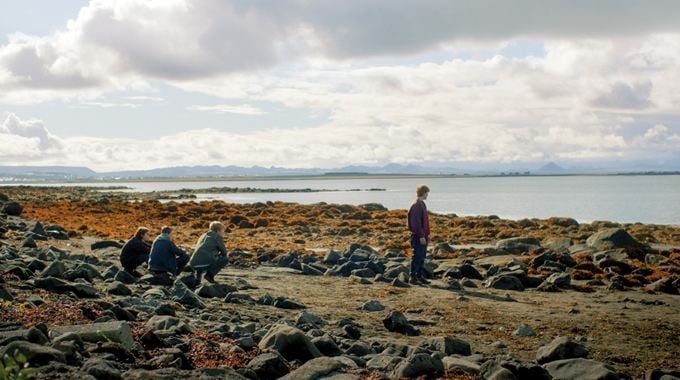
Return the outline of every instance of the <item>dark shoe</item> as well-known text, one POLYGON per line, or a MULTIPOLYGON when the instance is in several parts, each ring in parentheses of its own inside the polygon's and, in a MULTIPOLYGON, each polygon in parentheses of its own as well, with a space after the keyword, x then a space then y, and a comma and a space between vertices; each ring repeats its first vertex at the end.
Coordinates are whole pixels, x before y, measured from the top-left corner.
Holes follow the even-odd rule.
POLYGON ((424 277, 419 277, 418 280, 423 284, 430 284, 431 282, 424 277))
POLYGON ((201 271, 196 271, 195 276, 196 280, 195 281, 195 285, 193 286, 197 287, 200 286, 203 276, 203 272, 201 271))
POLYGON ((205 279, 210 283, 215 284, 218 282, 215 279, 213 274, 209 272, 208 271, 205 275, 205 279))
POLYGON ((143 275, 139 272, 135 270, 131 271, 133 272, 128 272, 131 274, 136 278, 141 278, 143 275))
POLYGON ((412 277, 411 279, 410 277, 409 284, 413 285, 417 285, 421 284, 420 280, 418 278, 412 277))

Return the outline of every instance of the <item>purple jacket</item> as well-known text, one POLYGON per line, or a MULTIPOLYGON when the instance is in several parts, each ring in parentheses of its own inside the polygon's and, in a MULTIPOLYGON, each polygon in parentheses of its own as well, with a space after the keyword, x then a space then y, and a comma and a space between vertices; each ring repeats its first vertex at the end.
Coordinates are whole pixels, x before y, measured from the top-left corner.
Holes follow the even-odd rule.
POLYGON ((429 219, 426 205, 423 201, 417 200, 410 208, 408 214, 408 227, 412 234, 416 235, 419 238, 425 238, 429 237, 430 232, 429 219))

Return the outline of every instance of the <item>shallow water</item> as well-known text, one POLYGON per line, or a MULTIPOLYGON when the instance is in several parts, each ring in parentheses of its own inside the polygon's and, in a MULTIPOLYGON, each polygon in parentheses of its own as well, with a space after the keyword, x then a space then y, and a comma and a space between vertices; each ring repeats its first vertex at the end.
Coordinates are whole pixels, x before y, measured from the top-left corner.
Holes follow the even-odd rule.
MULTIPOLYGON (((496 215, 507 219, 544 218, 552 216, 570 216, 582 222, 597 220, 667 224, 680 224, 680 175, 654 176, 637 176, 590 176, 506 177, 414 178, 375 179, 371 178, 345 178, 298 180, 286 179, 245 181, 187 182, 118 182, 114 185, 128 186, 136 191, 175 190, 183 188, 197 189, 222 186, 263 188, 360 189, 382 188, 387 191, 356 191, 296 193, 199 194, 198 199, 216 199, 238 203, 274 201, 296 202, 309 204, 319 202, 357 204, 377 202, 391 209, 408 207, 413 200, 415 186, 426 182, 432 191, 427 202, 430 210, 439 213, 455 213, 459 215, 496 215)), ((110 187, 111 183, 78 184, 110 187)))

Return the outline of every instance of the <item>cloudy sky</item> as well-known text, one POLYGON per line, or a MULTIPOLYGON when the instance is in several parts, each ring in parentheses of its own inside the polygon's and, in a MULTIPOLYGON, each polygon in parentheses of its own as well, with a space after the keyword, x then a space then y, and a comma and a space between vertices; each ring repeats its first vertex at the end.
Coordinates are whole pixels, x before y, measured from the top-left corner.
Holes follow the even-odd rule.
POLYGON ((0 0, 0 165, 84 165, 96 170, 140 169, 202 164, 331 168, 350 165, 416 164, 473 168, 507 165, 539 166, 552 160, 566 166, 654 165, 680 168, 680 1, 502 0, 345 0, 233 0, 60 0, 0 0))

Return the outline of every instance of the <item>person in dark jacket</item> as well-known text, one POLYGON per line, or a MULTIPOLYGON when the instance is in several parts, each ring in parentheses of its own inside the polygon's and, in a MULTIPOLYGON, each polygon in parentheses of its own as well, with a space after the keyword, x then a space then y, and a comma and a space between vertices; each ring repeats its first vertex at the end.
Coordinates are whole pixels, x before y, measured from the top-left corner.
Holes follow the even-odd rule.
POLYGON ((196 272, 196 286, 200 285, 204 272, 206 281, 212 283, 216 283, 214 276, 227 265, 228 261, 227 256, 227 250, 224 243, 225 227, 222 223, 215 221, 210 223, 209 231, 205 233, 199 238, 192 255, 189 264, 196 272))
POLYGON ((141 277, 141 274, 135 269, 139 266, 148 262, 151 247, 150 244, 150 236, 149 229, 144 227, 139 227, 133 237, 126 242, 121 251, 119 259, 120 258, 121 265, 125 271, 136 277, 141 277))
POLYGON ((156 275, 166 276, 169 274, 174 275, 178 275, 189 261, 189 258, 186 252, 176 246, 172 239, 172 227, 166 226, 162 228, 161 233, 154 241, 151 248, 148 265, 149 271, 156 275))
POLYGON ((410 271, 410 283, 415 284, 426 284, 430 282, 424 277, 424 263, 429 239, 430 229, 428 212, 425 202, 428 196, 430 189, 425 185, 419 185, 416 190, 417 199, 410 208, 408 214, 408 227, 411 233, 410 241, 413 252, 410 271))

